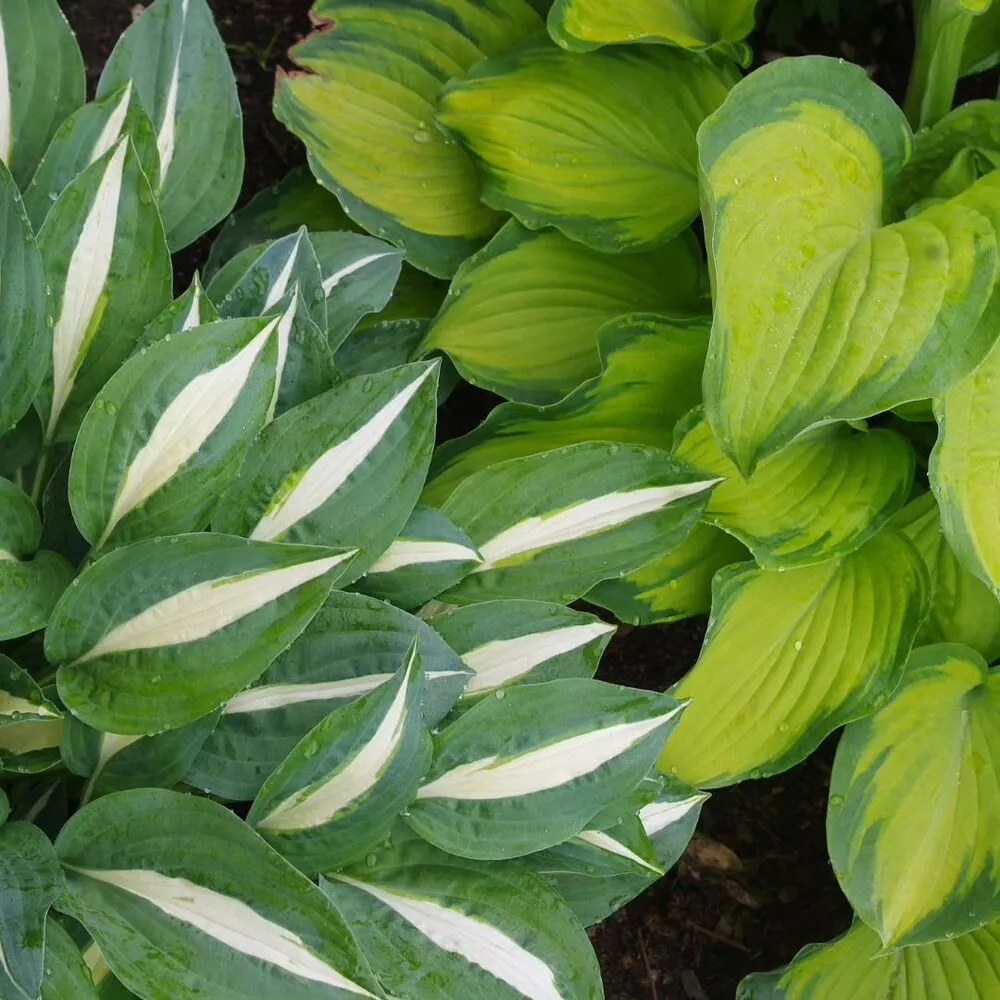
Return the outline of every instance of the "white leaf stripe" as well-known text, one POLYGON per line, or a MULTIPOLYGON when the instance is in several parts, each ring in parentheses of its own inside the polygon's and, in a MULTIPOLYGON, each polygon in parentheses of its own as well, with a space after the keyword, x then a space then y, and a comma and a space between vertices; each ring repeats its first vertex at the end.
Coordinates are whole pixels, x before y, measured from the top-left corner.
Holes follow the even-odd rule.
POLYGON ((280 537, 294 525, 326 503, 369 457, 422 385, 435 369, 428 367, 398 393, 368 421, 347 438, 339 442, 324 453, 306 470, 292 489, 278 492, 280 497, 264 515, 253 530, 250 537, 255 540, 271 541, 280 537))
POLYGON ((131 100, 133 82, 129 80, 119 101, 109 116, 93 147, 88 162, 88 166, 99 159, 112 148, 121 137, 124 124, 131 100))
POLYGON ((73 385, 85 339, 108 278, 115 240, 128 139, 122 139, 109 160, 71 256, 66 276, 59 313, 53 332, 53 399, 46 432, 47 439, 51 439, 73 385))
POLYGON ((683 707, 677 706, 662 715, 576 735, 507 759, 491 756, 457 766, 419 789, 417 799, 443 798, 480 801, 523 796, 553 789, 588 775, 628 750, 639 741, 672 719, 683 707))
POLYGON ((29 714, 45 718, 60 718, 59 713, 43 704, 38 704, 27 699, 14 695, 9 692, 0 690, 0 716, 16 714, 29 714))
POLYGON ((142 738, 137 735, 125 735, 113 733, 104 733, 101 739, 98 760, 94 771, 95 776, 101 772, 111 758, 142 738))
POLYGON ((13 124, 12 101, 9 59, 7 53, 6 32, 2 17, 0 17, 0 159, 9 166, 13 147, 13 124))
POLYGON ((296 284, 291 300, 286 310, 277 321, 278 343, 277 363, 275 384, 268 410, 267 419, 268 424, 273 419, 278 401, 286 364, 291 333, 298 307, 298 284, 296 284))
POLYGON ((490 690, 523 676, 538 666, 556 657, 575 650, 600 637, 615 631, 615 626, 602 622, 571 626, 505 639, 494 640, 462 654, 462 659, 475 673, 465 690, 465 696, 490 690))
POLYGON ((411 566, 451 562, 480 562, 479 554, 473 549, 459 543, 434 540, 429 541, 400 538, 394 541, 369 570, 369 574, 388 573, 411 566))
POLYGON ((333 821, 337 815, 372 789, 399 750, 408 717, 406 701, 412 680, 415 658, 411 656, 403 682, 371 739, 345 764, 321 783, 301 790, 283 801, 256 825, 262 829, 279 832, 296 831, 324 825, 333 821))
POLYGON ((603 831, 585 830, 579 834, 577 839, 607 852, 624 858, 659 875, 666 874, 664 869, 647 861, 620 842, 603 831))
POLYGON ((693 809, 708 798, 707 794, 699 794, 680 801, 672 801, 652 802, 641 808, 638 815, 647 836, 652 837, 674 823, 679 821, 693 809))
POLYGON ((264 312, 276 305, 284 296, 288 290, 289 285, 300 251, 304 233, 300 231, 288 256, 280 272, 268 291, 262 310, 264 312))
POLYGON ((198 931, 238 953, 274 966, 301 979, 320 983, 367 997, 376 996, 350 980, 311 951, 301 937, 282 925, 270 921, 244 902, 180 877, 167 876, 155 871, 142 869, 102 870, 79 868, 67 865, 70 871, 124 891, 143 900, 168 916, 198 931))
POLYGON ((352 556, 352 551, 276 569, 264 570, 202 582, 163 599, 110 631, 75 663, 80 664, 101 656, 131 651, 183 644, 205 638, 242 619, 300 586, 323 575, 352 556))
POLYGON ((39 750, 54 748, 60 745, 63 727, 63 720, 60 718, 35 721, 26 721, 0 725, 0 750, 7 750, 14 754, 24 754, 39 750))
POLYGON ((126 470, 105 529, 97 544, 100 549, 123 517, 141 504, 172 479, 177 473, 201 448, 233 408, 247 383, 254 365, 262 352, 278 321, 273 321, 226 362, 193 378, 165 408, 144 445, 136 454, 126 470))
POLYGON ((177 41, 177 46, 168 89, 164 115, 157 134, 157 146, 160 164, 160 189, 163 189, 175 151, 177 109, 181 72, 181 65, 184 52, 184 41, 189 5, 189 0, 181 0, 181 21, 177 41))
POLYGON ((398 251, 386 251, 369 255, 351 263, 339 269, 323 279, 322 285, 325 295, 329 296, 335 287, 345 278, 353 274, 372 263, 385 257, 398 255, 398 251))
POLYGON ((181 325, 181 332, 189 330, 201 325, 201 314, 202 296, 203 294, 200 283, 196 281, 193 293, 191 306, 186 316, 181 325))
POLYGON ((367 893, 391 909, 440 949, 459 956, 493 976, 530 1000, 568 1000, 558 989, 555 972, 545 962, 491 924, 434 901, 401 894, 342 875, 333 875, 335 879, 367 893))
POLYGON ((492 569, 502 562, 528 553, 587 538, 659 510, 676 501, 705 491, 720 480, 712 480, 625 491, 618 491, 578 503, 557 512, 532 517, 511 526, 479 546, 484 561, 471 572, 478 573, 492 569))
POLYGON ((12 553, 4 549, 0 549, 0 562, 6 561, 15 562, 20 562, 19 558, 12 553))

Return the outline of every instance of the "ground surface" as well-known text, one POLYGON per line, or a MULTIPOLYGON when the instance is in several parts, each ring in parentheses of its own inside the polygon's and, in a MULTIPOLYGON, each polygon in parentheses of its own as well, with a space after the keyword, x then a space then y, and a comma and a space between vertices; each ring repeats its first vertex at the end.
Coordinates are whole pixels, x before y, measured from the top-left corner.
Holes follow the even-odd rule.
MULTIPOLYGON (((806 763, 776 778, 718 791, 705 806, 699 834, 684 858, 659 884, 592 934, 604 971, 608 1000, 721 1000, 732 997, 738 981, 747 973, 783 965, 806 943, 831 938, 847 928, 851 914, 834 881, 825 850, 824 819, 833 742, 829 742, 806 763)), ((243 201, 304 159, 301 148, 270 115, 274 68, 291 42, 308 29, 307 0, 210 0, 236 69, 246 121, 247 173, 243 201)), ((810 51, 842 56, 865 65, 880 84, 900 100, 905 84, 912 36, 902 0, 843 0, 841 27, 833 29, 815 17, 794 24, 794 10, 838 6, 831 0, 762 0, 761 11, 772 30, 753 39, 759 58, 810 51)), ((610 649, 600 674, 605 679, 661 690, 679 678, 695 662, 705 623, 698 621, 644 629, 624 628, 610 649)), ((133 5, 127 0, 60 0, 82 43, 92 88, 116 37, 130 21, 133 5)), ((464 429, 474 423, 483 401, 458 394, 450 403, 449 426, 464 429)), ((204 261, 210 240, 204 240, 177 260, 179 283, 204 261)))

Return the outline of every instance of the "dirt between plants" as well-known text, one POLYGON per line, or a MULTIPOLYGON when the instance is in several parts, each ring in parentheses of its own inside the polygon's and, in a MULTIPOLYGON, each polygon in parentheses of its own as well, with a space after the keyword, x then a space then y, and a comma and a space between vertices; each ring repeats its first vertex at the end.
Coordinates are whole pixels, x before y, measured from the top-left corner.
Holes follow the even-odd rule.
MULTIPOLYGON (((705 805, 699 832, 679 864, 652 889, 590 933, 604 972, 607 1000, 725 1000, 745 974, 784 965, 804 944, 834 937, 849 926, 850 910, 833 877, 825 849, 824 818, 834 740, 829 741, 805 763, 778 777, 717 791, 705 805)), ((270 107, 275 66, 284 62, 286 49, 308 30, 307 0, 209 0, 235 67, 245 119, 247 170, 241 203, 304 160, 303 147, 273 119, 270 107)), ((799 28, 795 43, 785 42, 786 53, 824 52, 862 63, 898 101, 902 98, 912 43, 908 6, 900 0, 843 0, 844 23, 833 33, 814 18, 799 28)), ((603 679, 661 691, 682 676, 696 661, 706 623, 695 621, 640 629, 622 626, 605 657, 599 676, 603 679)), ((84 51, 91 92, 114 42, 139 8, 126 0, 60 0, 84 51)), ((446 437, 470 429, 486 414, 488 397, 464 386, 447 404, 441 420, 446 437)), ((176 288, 183 289, 207 255, 212 234, 176 258, 176 288)), ((773 36, 752 38, 759 59, 778 55, 773 36)), ((800 0, 761 0, 762 20, 800 0)), ((982 90, 993 96, 997 86, 992 79, 982 90)))

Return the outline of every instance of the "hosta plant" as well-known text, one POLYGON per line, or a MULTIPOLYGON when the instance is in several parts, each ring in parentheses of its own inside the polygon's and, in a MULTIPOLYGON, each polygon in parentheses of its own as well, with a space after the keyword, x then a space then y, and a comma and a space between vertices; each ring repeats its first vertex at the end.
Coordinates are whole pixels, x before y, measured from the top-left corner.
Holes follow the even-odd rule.
MULTIPOLYGON (((1000 913, 1000 704, 1000 529, 996 515, 1000 443, 1000 103, 981 99, 951 110, 957 78, 1000 61, 994 4, 935 0, 915 3, 918 42, 905 112, 858 67, 818 55, 776 60, 742 76, 754 5, 696 0, 621 5, 604 0, 352 3, 324 0, 313 9, 323 28, 292 51, 303 70, 279 78, 275 113, 306 142, 313 172, 355 222, 405 250, 409 265, 452 280, 437 310, 413 306, 424 332, 378 323, 346 339, 414 365, 445 356, 461 377, 504 398, 475 430, 436 449, 421 497, 464 531, 484 562, 436 593, 431 621, 470 618, 495 598, 584 599, 638 625, 710 613, 707 636, 696 665, 667 692, 684 706, 657 760, 662 777, 703 791, 788 770, 839 731, 829 799, 828 842, 834 872, 857 917, 841 939, 804 950, 784 971, 745 980, 741 997, 985 997, 999 993, 997 930, 1000 913), (610 500, 581 507, 578 499, 620 462, 661 450, 702 476, 697 519, 643 542, 634 567, 604 526, 610 500), (527 493, 549 501, 533 508, 531 539, 510 529, 503 508, 527 493), (571 560, 554 558, 541 539, 589 534, 571 560), (567 455, 595 457, 566 479, 567 455), (599 559, 619 559, 617 573, 597 569, 599 559)), ((437 838, 445 813, 426 811, 419 794, 407 820, 419 836, 437 838)), ((555 884, 578 907, 586 883, 576 877, 555 884)), ((451 732, 471 734, 475 715, 464 714, 451 732)), ((483 775, 464 771, 470 790, 483 775)))

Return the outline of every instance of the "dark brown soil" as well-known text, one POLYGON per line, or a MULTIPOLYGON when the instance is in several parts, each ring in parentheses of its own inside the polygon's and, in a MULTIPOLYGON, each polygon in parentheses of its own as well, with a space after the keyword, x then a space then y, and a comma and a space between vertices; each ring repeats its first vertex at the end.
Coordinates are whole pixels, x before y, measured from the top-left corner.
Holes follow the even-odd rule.
MULTIPOLYGON (((851 913, 833 878, 825 850, 824 819, 833 741, 829 741, 809 761, 778 777, 717 791, 705 806, 700 832, 680 863, 650 891, 591 934, 603 966, 608 1000, 722 1000, 733 996, 737 982, 747 973, 783 965, 806 943, 828 939, 847 928, 851 913)), ((236 68, 245 118, 247 166, 244 200, 304 159, 302 148, 270 115, 274 68, 297 37, 308 30, 307 0, 209 0, 236 68)), ((899 101, 903 97, 912 43, 908 2, 895 0, 820 0, 819 6, 843 11, 836 29, 814 16, 795 26, 793 41, 781 36, 790 8, 807 9, 802 0, 761 0, 762 22, 774 30, 761 32, 752 40, 759 59, 810 51, 837 55, 861 63, 899 101)), ((680 677, 696 661, 705 623, 694 621, 644 629, 623 628, 606 656, 601 677, 661 691, 680 677)), ((61 0, 79 37, 92 87, 117 36, 129 22, 133 5, 127 0, 61 0)), ((461 432, 475 425, 482 411, 484 397, 463 391, 448 401, 447 430, 461 432)), ((179 288, 207 256, 208 237, 177 259, 179 288)))

